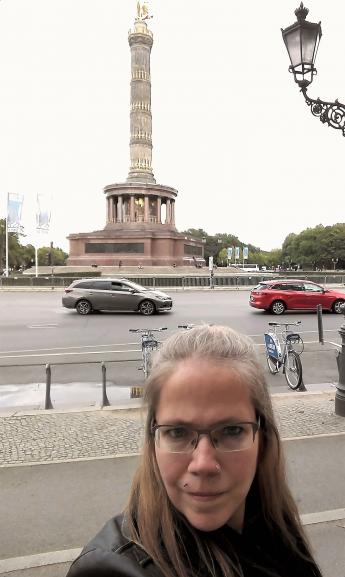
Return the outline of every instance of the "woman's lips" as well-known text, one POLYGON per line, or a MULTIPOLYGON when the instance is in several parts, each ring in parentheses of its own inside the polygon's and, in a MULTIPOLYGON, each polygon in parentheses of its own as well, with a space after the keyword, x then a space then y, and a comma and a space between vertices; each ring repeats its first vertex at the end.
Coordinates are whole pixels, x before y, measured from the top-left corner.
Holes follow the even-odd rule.
POLYGON ((193 499, 199 501, 211 501, 216 499, 220 497, 220 496, 224 494, 220 492, 216 493, 196 492, 189 492, 188 495, 193 499))

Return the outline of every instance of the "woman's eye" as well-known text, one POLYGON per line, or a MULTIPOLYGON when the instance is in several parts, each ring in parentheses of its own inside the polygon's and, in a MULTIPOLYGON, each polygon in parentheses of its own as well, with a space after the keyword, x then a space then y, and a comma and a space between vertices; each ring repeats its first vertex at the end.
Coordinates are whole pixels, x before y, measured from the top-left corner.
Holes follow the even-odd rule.
POLYGON ((221 430, 221 434, 225 436, 238 436, 242 434, 243 432, 243 427, 242 427, 238 425, 230 425, 225 427, 221 430))
POLYGON ((171 428, 164 431, 164 435, 169 438, 172 439, 181 439, 186 437, 188 433, 187 429, 183 427, 173 427, 175 428, 171 428))

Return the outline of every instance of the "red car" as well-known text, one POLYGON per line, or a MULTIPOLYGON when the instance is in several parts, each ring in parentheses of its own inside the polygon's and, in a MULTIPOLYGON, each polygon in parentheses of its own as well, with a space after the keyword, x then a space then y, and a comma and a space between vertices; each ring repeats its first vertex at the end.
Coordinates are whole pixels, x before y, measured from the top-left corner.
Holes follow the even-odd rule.
POLYGON ((292 279, 282 280, 278 280, 263 281, 251 291, 249 303, 252 307, 269 311, 277 315, 283 314, 287 310, 316 310, 317 305, 321 304, 323 310, 328 310, 339 314, 343 312, 343 305, 345 305, 345 293, 339 291, 326 289, 319 285, 311 281, 297 280, 292 279))

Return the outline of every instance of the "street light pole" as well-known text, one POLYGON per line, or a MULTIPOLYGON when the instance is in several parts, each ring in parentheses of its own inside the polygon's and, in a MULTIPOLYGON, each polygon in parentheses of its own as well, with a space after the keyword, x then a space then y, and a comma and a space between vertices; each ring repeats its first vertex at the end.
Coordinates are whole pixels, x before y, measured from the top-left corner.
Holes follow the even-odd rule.
POLYGON ((336 265, 338 262, 338 258, 332 258, 333 268, 334 266, 334 270, 335 272, 336 265))
POLYGON ((333 102, 323 101, 319 98, 315 99, 310 98, 307 94, 307 89, 317 71, 315 67, 315 60, 320 40, 322 35, 321 22, 317 23, 307 22, 306 17, 309 11, 301 2, 300 6, 294 11, 298 21, 285 29, 281 29, 284 42, 290 58, 291 64, 288 70, 293 73, 295 81, 299 86, 307 104, 310 108, 313 115, 319 118, 321 122, 336 129, 340 129, 345 137, 345 105, 339 102, 337 99, 333 102))

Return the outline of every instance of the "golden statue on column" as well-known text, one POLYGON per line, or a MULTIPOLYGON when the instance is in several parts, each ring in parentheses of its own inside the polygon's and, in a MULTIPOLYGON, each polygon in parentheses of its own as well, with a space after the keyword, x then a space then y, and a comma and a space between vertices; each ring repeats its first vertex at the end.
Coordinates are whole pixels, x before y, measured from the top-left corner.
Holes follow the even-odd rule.
POLYGON ((142 21, 152 18, 153 17, 149 15, 149 9, 146 3, 147 2, 142 3, 138 1, 137 4, 137 20, 141 20, 142 21))

